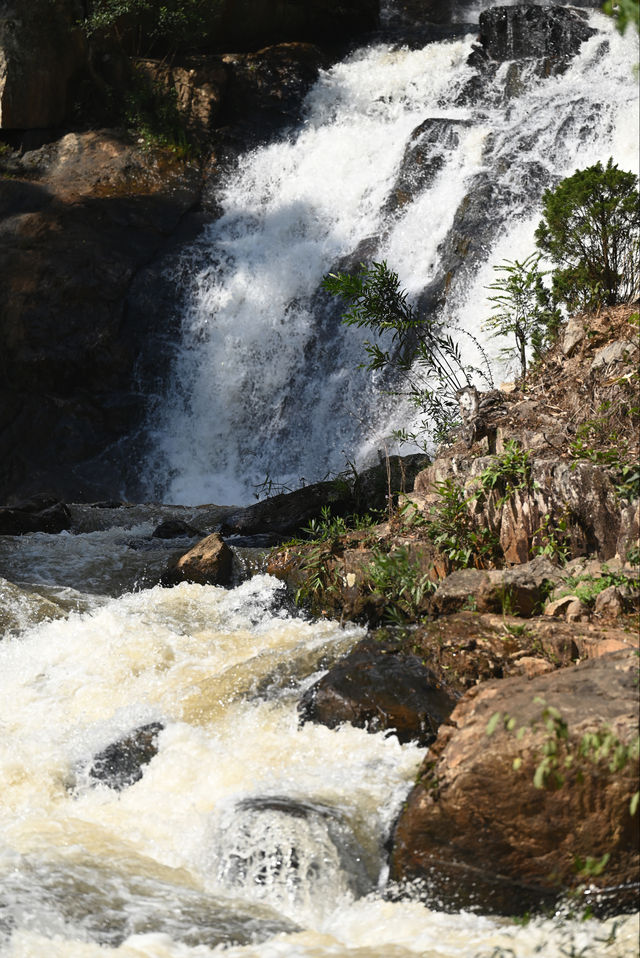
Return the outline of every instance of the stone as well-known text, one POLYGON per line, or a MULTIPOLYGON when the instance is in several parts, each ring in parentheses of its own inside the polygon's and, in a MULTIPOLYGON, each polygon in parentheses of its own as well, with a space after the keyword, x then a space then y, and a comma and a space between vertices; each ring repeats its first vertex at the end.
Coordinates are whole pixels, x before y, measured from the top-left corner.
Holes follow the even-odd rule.
POLYGON ((179 519, 167 519, 160 523, 154 530, 152 534, 153 538, 167 539, 182 538, 193 538, 197 537, 202 538, 202 532, 183 520, 179 519))
POLYGON ((71 529, 72 519, 68 506, 54 497, 44 494, 19 502, 12 506, 0 507, 0 535, 22 535, 35 532, 41 532, 53 534, 71 529))
POLYGON ((161 577, 161 584, 165 586, 174 586, 182 582, 189 582, 204 585, 225 585, 230 582, 232 574, 233 553, 219 533, 213 533, 200 541, 168 568, 161 577))
POLYGON ((582 318, 578 315, 570 318, 566 325, 561 345, 562 353, 568 358, 574 354, 577 348, 585 340, 586 332, 582 318))
POLYGON ((460 569, 450 574, 440 582, 431 600, 430 610, 433 614, 446 615, 471 606, 480 612, 497 612, 502 611, 523 616, 531 616, 540 608, 545 590, 549 584, 554 584, 561 579, 561 571, 544 557, 537 557, 529 562, 510 569, 485 571, 474 569, 460 569))
POLYGON ((596 598, 594 610, 595 614, 603 618, 610 619, 614 619, 619 617, 623 613, 625 604, 625 597, 621 589, 616 586, 611 585, 599 593, 596 598))
POLYGON ((305 692, 299 704, 301 722, 311 721, 334 728, 346 722, 373 732, 387 730, 395 732, 400 742, 414 741, 426 747, 435 739, 438 727, 449 717, 457 699, 414 654, 408 654, 398 642, 368 637, 360 642, 321 679, 305 692))
POLYGON ((631 363, 634 355, 637 351, 637 345, 631 341, 627 340, 610 343, 598 350, 595 354, 590 367, 592 373, 601 370, 605 370, 609 367, 618 364, 631 363))
POLYGON ((479 20, 480 41, 484 55, 492 60, 502 62, 515 59, 530 58, 554 58, 574 56, 583 42, 595 33, 582 16, 571 10, 554 6, 549 8, 530 4, 518 4, 511 6, 497 6, 481 12, 479 20))
POLYGON ((148 764, 157 753, 158 747, 158 736, 164 727, 161 723, 154 722, 142 726, 116 742, 112 743, 94 757, 88 771, 88 777, 94 783, 99 782, 115 790, 120 791, 134 784, 142 778, 144 765, 148 764))
POLYGON ((581 756, 580 747, 586 732, 604 736, 609 729, 625 749, 638 735, 637 686, 637 654, 629 649, 532 678, 516 677, 483 683, 465 694, 439 732, 396 824, 391 855, 391 877, 395 882, 418 881, 426 901, 438 901, 440 907, 513 915, 553 905, 563 894, 576 892, 585 879, 576 868, 576 861, 611 856, 603 875, 588 877, 589 884, 612 889, 608 907, 613 914, 636 907, 638 865, 637 826, 630 814, 630 802, 637 788, 638 760, 631 757, 621 770, 611 773, 608 759, 598 761, 593 751, 581 756), (540 767, 546 743, 555 742, 559 763, 540 767), (570 754, 574 761, 569 767, 563 759, 570 754))
POLYGON ((31 0, 28 4, 20 0, 4 0, 0 23, 0 127, 4 130, 23 130, 59 127, 68 115, 74 90, 74 82, 87 65, 87 52, 85 40, 76 23, 83 13, 81 0, 31 0))

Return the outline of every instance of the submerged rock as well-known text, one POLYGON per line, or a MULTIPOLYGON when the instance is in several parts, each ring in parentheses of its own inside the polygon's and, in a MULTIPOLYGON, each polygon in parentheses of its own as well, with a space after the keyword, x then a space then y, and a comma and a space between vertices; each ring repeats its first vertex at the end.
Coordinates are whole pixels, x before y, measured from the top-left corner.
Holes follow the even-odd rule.
POLYGON ((143 774, 142 766, 147 765, 158 752, 157 737, 164 727, 161 723, 154 722, 142 726, 106 748, 95 756, 88 770, 88 778, 118 791, 130 786, 142 778, 143 774))
POLYGON ((368 637, 361 641, 318 682, 305 692, 299 704, 301 722, 313 721, 334 728, 346 722, 373 732, 388 730, 396 734, 400 742, 416 741, 426 747, 435 739, 439 726, 446 720, 456 704, 456 697, 423 663, 417 655, 408 653, 401 642, 368 637))
POLYGON ((638 775, 637 653, 627 650, 544 675, 487 682, 468 692, 442 727, 396 825, 391 861, 392 877, 398 881, 421 879, 427 900, 437 900, 450 909, 470 908, 512 915, 549 904, 564 893, 577 891, 585 883, 616 889, 610 907, 613 912, 637 908, 638 844, 638 812, 631 813, 638 775), (589 870, 587 862, 603 861, 602 874, 589 870), (621 759, 614 772, 609 768, 614 751, 621 759), (598 746, 609 734, 613 744, 599 752, 598 746))

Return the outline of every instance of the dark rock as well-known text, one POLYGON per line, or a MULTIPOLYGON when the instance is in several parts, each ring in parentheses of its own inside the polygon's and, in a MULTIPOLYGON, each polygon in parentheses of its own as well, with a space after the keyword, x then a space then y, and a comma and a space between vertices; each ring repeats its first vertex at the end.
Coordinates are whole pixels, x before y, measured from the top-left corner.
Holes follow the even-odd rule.
POLYGON ((48 0, 32 0, 28 5, 19 0, 4 0, 0 26, 0 125, 4 130, 55 127, 61 124, 68 114, 74 90, 74 80, 87 63, 86 43, 77 23, 82 14, 82 3, 77 0, 58 0, 54 5, 48 0))
POLYGON ((580 752, 584 734, 612 732, 627 747, 638 734, 637 689, 637 653, 630 649, 547 674, 482 683, 462 698, 433 745, 396 826, 391 861, 392 879, 402 881, 420 879, 426 898, 452 909, 473 908, 485 913, 515 914, 552 904, 560 895, 576 892, 584 881, 575 862, 611 856, 602 875, 587 878, 597 887, 615 889, 610 904, 612 913, 637 908, 638 816, 630 816, 630 802, 637 787, 638 755, 616 772, 610 771, 610 759, 580 752), (548 766, 549 774, 535 786, 533 779, 545 754, 557 754, 558 764, 548 766), (557 752, 544 751, 548 743, 556 744, 557 752))
POLYGON ((412 133, 408 143, 390 196, 386 204, 386 212, 392 212, 403 207, 429 186, 446 163, 447 155, 455 151, 459 145, 459 130, 469 125, 469 121, 444 118, 430 118, 418 126, 412 133))
POLYGON ((433 741, 442 722, 446 721, 457 699, 415 655, 406 653, 401 644, 393 641, 364 638, 354 649, 303 695, 299 707, 301 722, 312 721, 333 728, 346 722, 373 732, 388 730, 395 732, 400 742, 415 741, 426 747, 433 741))
POLYGON ((67 506, 55 498, 45 494, 20 502, 13 506, 0 507, 0 535, 21 535, 34 532, 57 533, 70 529, 72 520, 71 514, 67 506))
POLYGON ((192 537, 202 537, 202 532, 183 520, 179 519, 167 519, 160 523, 152 533, 152 537, 156 538, 167 539, 192 537))
POLYGON ((558 58, 571 57, 578 52, 581 44, 597 32, 585 22, 583 16, 572 10, 559 6, 546 7, 530 4, 519 4, 510 6, 496 6, 480 13, 480 41, 484 56, 499 62, 523 58, 558 58))
POLYGON ((205 585, 226 585, 231 581, 233 554, 218 533, 214 533, 201 540, 167 569, 161 577, 161 584, 165 586, 174 586, 182 582, 189 582, 205 585))
POLYGON ((142 778, 143 773, 142 766, 147 765, 158 752, 157 737, 164 727, 161 723, 154 722, 142 726, 106 748, 95 756, 88 772, 89 778, 102 783, 118 791, 130 786, 142 778))
POLYGON ((413 455, 404 457, 394 456, 389 457, 389 472, 385 461, 354 476, 340 476, 333 480, 311 484, 295 491, 274 496, 242 509, 225 518, 220 531, 224 536, 269 534, 285 538, 301 531, 312 519, 320 517, 323 507, 328 507, 333 515, 339 515, 386 508, 389 492, 395 501, 398 493, 411 487, 415 477, 427 460, 424 455, 413 455))

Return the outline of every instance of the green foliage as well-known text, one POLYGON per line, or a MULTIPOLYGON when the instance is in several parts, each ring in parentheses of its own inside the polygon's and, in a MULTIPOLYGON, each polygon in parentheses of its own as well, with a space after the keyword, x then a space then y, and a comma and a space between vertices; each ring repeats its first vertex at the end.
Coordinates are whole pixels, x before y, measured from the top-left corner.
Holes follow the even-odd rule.
MULTIPOLYGON (((603 415, 587 420, 577 427, 576 434, 569 447, 570 456, 576 460, 586 460, 606 467, 610 472, 616 494, 623 500, 634 501, 640 498, 640 466, 637 461, 631 458, 628 441, 624 435, 618 433, 612 426, 612 420, 606 403, 599 408, 603 415)), ((633 408, 627 411, 632 419, 636 417, 637 410, 633 408)))
POLYGON ((624 33, 628 25, 631 24, 635 26, 636 31, 640 30, 640 4, 639 0, 606 0, 603 6, 603 11, 616 19, 616 26, 620 33, 624 33))
POLYGON ((486 527, 478 528, 469 508, 475 501, 477 493, 467 494, 462 486, 450 478, 436 484, 439 501, 431 510, 426 525, 426 530, 430 539, 440 552, 445 555, 454 568, 468 567, 472 563, 479 567, 489 564, 494 558, 497 546, 496 537, 486 527))
POLYGON ((531 475, 531 462, 529 453, 521 448, 516 440, 507 440, 504 445, 503 453, 493 458, 491 463, 483 471, 479 477, 480 487, 485 494, 494 491, 500 493, 496 504, 499 509, 509 501, 516 491, 530 491, 533 487, 531 475))
POLYGON ((386 601, 384 615, 388 621, 399 624, 409 620, 413 620, 419 615, 424 598, 437 587, 427 573, 421 573, 419 564, 411 559, 409 551, 406 547, 399 547, 390 552, 386 552, 378 548, 373 550, 371 561, 366 570, 370 588, 375 593, 385 597, 386 601))
POLYGON ((561 181, 555 189, 545 191, 543 198, 543 218, 535 233, 537 246, 555 265, 552 277, 554 298, 565 303, 570 310, 590 309, 632 301, 640 294, 640 201, 637 175, 620 170, 610 158, 605 168, 600 162, 561 181))
POLYGON ((149 56, 159 48, 162 53, 173 52, 190 44, 201 45, 207 38, 224 10, 224 0, 132 0, 91 0, 89 11, 82 24, 86 35, 91 39, 101 40, 110 39, 126 47, 132 54, 149 56))
MULTIPOLYGON (((542 707, 539 720, 531 722, 531 728, 536 731, 541 723, 545 731, 532 781, 535 788, 556 790, 564 786, 568 770, 572 769, 577 782, 584 781, 585 772, 590 768, 598 768, 601 773, 613 775, 623 770, 631 763, 637 763, 640 755, 640 736, 636 735, 630 742, 624 743, 606 726, 584 734, 577 742, 570 737, 568 724, 558 709, 550 705, 539 695, 533 701, 542 707)), ((507 713, 497 711, 490 716, 485 730, 488 737, 494 735, 499 728, 515 733, 518 740, 522 740, 527 731, 527 726, 516 727, 516 720, 507 713)), ((633 817, 637 812, 640 799, 640 792, 636 791, 630 800, 629 813, 633 817)), ((515 771, 523 766, 523 756, 517 756, 512 763, 515 771)))
POLYGON ((300 571, 304 576, 303 582, 296 592, 294 598, 297 605, 315 604, 324 595, 338 592, 338 587, 333 566, 333 556, 331 548, 327 546, 326 541, 322 541, 307 550, 300 564, 300 571))
POLYGON ((534 533, 532 541, 531 554, 535 556, 544 556, 560 564, 564 564, 568 561, 570 554, 569 514, 566 513, 558 519, 550 515, 544 516, 539 527, 534 533))
MULTIPOLYGON (((396 394, 406 396, 424 417, 422 429, 440 440, 458 421, 459 406, 456 394, 462 387, 470 385, 473 377, 478 377, 488 385, 492 385, 488 362, 480 345, 474 337, 462 330, 454 331, 471 339, 477 350, 479 367, 463 362, 459 344, 451 333, 446 331, 442 322, 433 316, 420 315, 409 301, 406 291, 401 289, 398 275, 383 262, 374 262, 370 267, 363 264, 357 273, 330 273, 323 279, 323 288, 333 295, 340 296, 348 304, 342 320, 346 325, 369 329, 387 345, 383 345, 378 341, 365 341, 365 349, 369 358, 365 368, 371 371, 384 370, 393 377, 402 376, 403 387, 396 394)), ((401 432, 399 438, 416 442, 422 435, 401 432)))
POLYGON ((603 565, 602 576, 593 576, 588 574, 568 577, 563 582, 561 590, 557 593, 559 598, 565 595, 575 595, 585 606, 592 608, 597 597, 600 593, 611 586, 624 587, 629 586, 629 578, 622 574, 611 572, 603 565))
POLYGON ((501 336, 515 339, 515 346, 504 347, 500 352, 505 359, 511 359, 515 355, 519 358, 521 375, 525 376, 527 369, 527 348, 532 347, 534 358, 539 358, 541 351, 555 339, 560 321, 559 311, 552 306, 549 292, 543 282, 543 273, 538 270, 541 254, 534 252, 522 261, 506 261, 493 269, 502 275, 487 288, 496 294, 489 297, 489 301, 494 304, 492 314, 483 324, 493 337, 501 336))
POLYGON ((372 512, 361 514, 353 514, 345 517, 332 515, 330 507, 325 505, 322 509, 320 518, 310 520, 309 524, 303 530, 308 537, 316 541, 326 541, 335 539, 352 531, 357 531, 371 528, 378 522, 380 517, 372 512))
POLYGON ((134 71, 132 81, 124 95, 123 114, 123 122, 136 138, 142 141, 147 148, 160 147, 170 150, 179 157, 186 158, 194 152, 195 147, 185 127, 184 121, 177 107, 177 93, 175 89, 166 87, 160 83, 150 82, 148 78, 134 71))

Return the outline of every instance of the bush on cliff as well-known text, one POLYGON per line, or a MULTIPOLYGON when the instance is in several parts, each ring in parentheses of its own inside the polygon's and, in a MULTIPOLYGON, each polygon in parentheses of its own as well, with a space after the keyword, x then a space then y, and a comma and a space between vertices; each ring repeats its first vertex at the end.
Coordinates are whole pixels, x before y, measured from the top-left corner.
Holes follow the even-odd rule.
POLYGON ((535 233, 537 246, 556 265, 552 275, 553 291, 558 300, 565 303, 569 310, 591 310, 633 301, 640 295, 640 195, 638 191, 638 178, 635 174, 621 170, 610 159, 605 167, 599 162, 561 181, 555 189, 545 191, 543 198, 543 218, 535 233))
POLYGON ((198 46, 210 36, 222 15, 225 0, 164 0, 160 4, 154 0, 92 0, 84 24, 85 33, 91 38, 113 40, 135 55, 150 55, 157 52, 171 53, 181 48, 194 44, 198 46))

